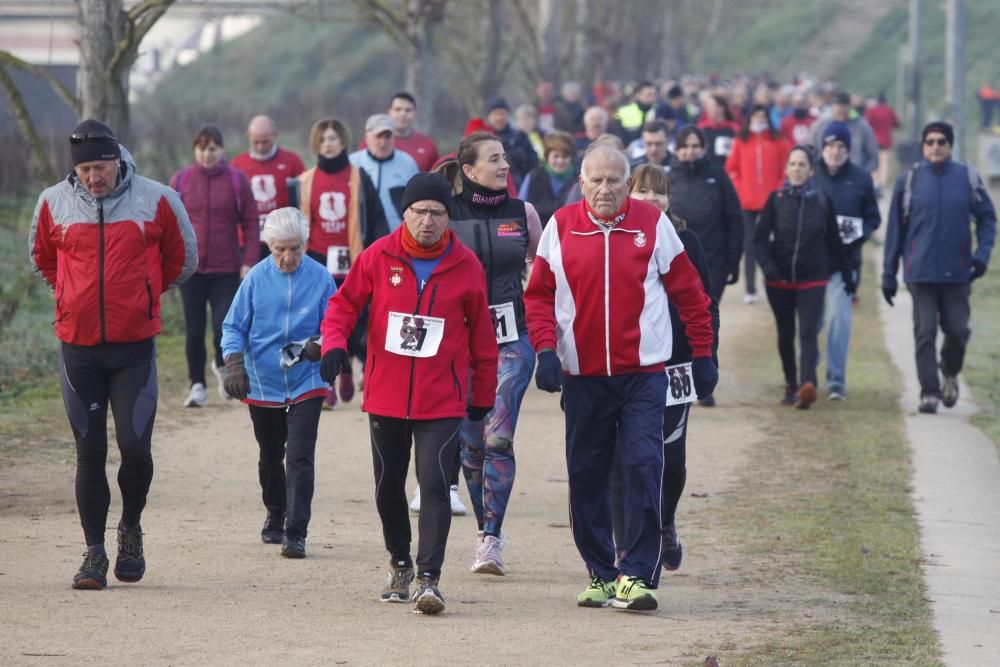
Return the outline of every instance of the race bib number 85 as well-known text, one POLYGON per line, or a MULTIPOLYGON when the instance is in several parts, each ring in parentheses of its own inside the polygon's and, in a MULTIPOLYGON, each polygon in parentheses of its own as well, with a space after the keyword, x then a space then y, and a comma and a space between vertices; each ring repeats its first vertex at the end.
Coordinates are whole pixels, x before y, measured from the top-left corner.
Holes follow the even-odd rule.
POLYGON ((666 406, 680 405, 694 402, 696 399, 691 373, 692 364, 689 362, 668 367, 667 366, 666 371, 668 378, 668 386, 666 406))
POLYGON ((436 355, 443 337, 445 320, 441 318, 395 312, 389 311, 388 316, 385 344, 385 349, 390 352, 404 356, 423 358, 431 357, 436 355))

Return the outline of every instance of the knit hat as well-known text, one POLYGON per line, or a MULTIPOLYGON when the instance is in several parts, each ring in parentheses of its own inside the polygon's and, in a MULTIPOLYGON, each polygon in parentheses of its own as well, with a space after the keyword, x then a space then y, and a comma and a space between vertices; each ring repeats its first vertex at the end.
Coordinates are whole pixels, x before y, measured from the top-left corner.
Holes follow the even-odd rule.
POLYGON ((851 147, 851 135, 849 126, 845 123, 841 121, 831 121, 823 131, 822 144, 824 146, 833 141, 839 141, 843 143, 848 151, 851 147))
POLYGON ((954 145, 954 131, 951 124, 941 121, 936 121, 929 123, 923 128, 922 135, 922 140, 925 140, 929 133, 934 132, 943 134, 950 145, 954 145))
POLYGON ((70 135, 70 148, 73 166, 88 162, 120 159, 121 151, 118 142, 109 126, 97 120, 87 119, 78 124, 70 135))
POLYGON ((409 180, 403 193, 401 201, 401 209, 405 212, 413 203, 427 200, 439 202, 450 212, 452 197, 452 189, 447 180, 438 173, 421 173, 415 175, 409 180))
POLYGON ((468 136, 476 132, 486 132, 491 134, 495 134, 494 130, 489 126, 486 123, 482 118, 471 118, 468 122, 462 137, 468 136))
POLYGON ((504 109, 510 112, 510 108, 505 98, 501 96, 498 96, 491 99, 487 104, 485 113, 488 115, 490 112, 496 109, 504 109))

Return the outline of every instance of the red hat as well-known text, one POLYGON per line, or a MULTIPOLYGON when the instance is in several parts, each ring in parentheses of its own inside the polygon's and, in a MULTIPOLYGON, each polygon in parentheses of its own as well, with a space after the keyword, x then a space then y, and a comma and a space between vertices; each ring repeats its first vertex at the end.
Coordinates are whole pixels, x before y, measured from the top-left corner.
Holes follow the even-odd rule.
POLYGON ((488 126, 482 118, 475 117, 468 121, 463 137, 466 137, 476 132, 486 132, 490 134, 495 134, 491 127, 488 126))

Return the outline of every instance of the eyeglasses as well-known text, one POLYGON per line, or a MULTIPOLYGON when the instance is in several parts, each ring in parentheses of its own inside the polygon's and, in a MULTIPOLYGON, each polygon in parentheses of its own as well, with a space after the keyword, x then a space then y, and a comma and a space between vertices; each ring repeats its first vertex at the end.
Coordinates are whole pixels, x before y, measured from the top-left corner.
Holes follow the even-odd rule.
POLYGON ((446 218, 449 211, 442 209, 416 208, 410 207, 409 210, 417 220, 423 219, 425 216, 430 215, 431 219, 435 221, 440 221, 446 218))
POLYGON ((116 142, 117 140, 114 136, 103 132, 97 133, 74 133, 70 135, 70 143, 73 145, 77 145, 88 141, 96 143, 103 143, 116 142))
POLYGON ((950 144, 946 139, 941 139, 928 139, 924 141, 924 145, 929 147, 937 145, 938 146, 945 146, 950 144))

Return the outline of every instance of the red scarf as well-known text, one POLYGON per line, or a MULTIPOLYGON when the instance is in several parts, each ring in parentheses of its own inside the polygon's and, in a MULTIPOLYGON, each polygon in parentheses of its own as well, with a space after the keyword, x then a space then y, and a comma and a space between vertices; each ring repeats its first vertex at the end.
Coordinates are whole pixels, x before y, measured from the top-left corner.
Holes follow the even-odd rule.
POLYGON ((594 222, 601 224, 606 227, 614 227, 622 221, 628 213, 630 201, 631 197, 626 196, 625 200, 618 212, 609 219, 604 219, 595 211, 591 207, 584 199, 584 204, 585 210, 594 222))
POLYGON ((412 258, 426 260, 435 259, 443 255, 449 246, 451 233, 450 229, 446 228, 438 242, 428 247, 423 246, 414 239, 405 222, 402 225, 401 243, 405 252, 412 258))

